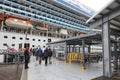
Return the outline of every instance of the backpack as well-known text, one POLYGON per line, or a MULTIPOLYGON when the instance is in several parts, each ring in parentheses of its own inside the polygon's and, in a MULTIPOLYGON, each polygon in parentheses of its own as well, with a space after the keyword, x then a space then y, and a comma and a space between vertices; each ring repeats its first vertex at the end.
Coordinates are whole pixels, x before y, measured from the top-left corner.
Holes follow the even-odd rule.
POLYGON ((44 52, 44 57, 48 57, 49 56, 49 52, 50 51, 46 50, 44 52))

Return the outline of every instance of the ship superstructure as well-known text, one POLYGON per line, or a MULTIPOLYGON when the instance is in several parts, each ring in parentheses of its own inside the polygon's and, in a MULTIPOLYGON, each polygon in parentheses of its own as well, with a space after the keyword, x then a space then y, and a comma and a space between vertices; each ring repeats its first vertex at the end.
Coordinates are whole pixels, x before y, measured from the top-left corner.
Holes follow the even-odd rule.
POLYGON ((45 44, 49 42, 67 38, 72 37, 78 35, 84 34, 89 32, 90 31, 86 28, 90 26, 84 22, 86 22, 86 21, 89 17, 85 14, 79 12, 75 10, 73 10, 66 6, 59 3, 54 0, 0 0, 0 25, 1 23, 0 30, 1 30, 0 33, 1 42, 0 40, 1 48, 2 49, 6 48, 6 45, 9 45, 13 47, 18 50, 20 48, 24 48, 26 45, 32 48, 34 48, 38 46, 39 45, 41 45, 41 48, 45 48, 46 46, 45 44))

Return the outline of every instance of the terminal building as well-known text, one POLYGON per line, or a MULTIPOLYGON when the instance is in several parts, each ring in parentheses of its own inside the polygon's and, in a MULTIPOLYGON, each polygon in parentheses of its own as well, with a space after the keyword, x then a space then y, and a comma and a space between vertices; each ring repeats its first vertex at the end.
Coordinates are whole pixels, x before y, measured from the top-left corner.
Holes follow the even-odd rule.
POLYGON ((58 80, 110 80, 119 80, 120 78, 120 40, 119 30, 120 30, 119 26, 120 26, 119 14, 120 0, 112 0, 104 9, 97 13, 93 10, 85 5, 81 3, 76 0, 0 0, 0 45, 0 75, 0 80, 58 80), (44 66, 44 59, 41 65, 39 65, 32 53, 30 54, 31 56, 29 64, 29 69, 24 69, 24 50, 29 46, 30 50, 40 48, 44 51, 47 48, 51 48, 53 53, 52 64, 48 65, 49 66, 44 66), (107 26, 110 25, 110 30, 107 26), (7 74, 9 76, 4 76, 7 74))

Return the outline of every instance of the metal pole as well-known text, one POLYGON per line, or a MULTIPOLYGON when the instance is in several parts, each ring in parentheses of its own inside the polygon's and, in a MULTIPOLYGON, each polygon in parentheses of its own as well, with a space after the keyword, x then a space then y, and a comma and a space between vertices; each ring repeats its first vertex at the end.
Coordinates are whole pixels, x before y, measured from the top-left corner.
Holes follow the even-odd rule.
POLYGON ((67 60, 67 42, 64 43, 65 47, 64 45, 65 49, 65 52, 64 50, 65 54, 65 63, 67 60))
POLYGON ((1 23, 1 31, 3 31, 3 20, 1 23))
POLYGON ((85 40, 82 40, 82 56, 83 60, 82 69, 85 69, 85 40))
MULTIPOLYGON (((118 55, 119 57, 117 50, 117 43, 114 43, 114 52, 115 50, 114 56, 115 60, 114 58, 114 70, 117 71, 118 65, 118 60, 117 62, 118 58, 118 55)), ((115 36, 115 40, 117 40, 117 36, 115 36)))
MULTIPOLYGON (((109 27, 110 29, 109 21, 108 21, 104 23, 103 24, 103 29, 102 27, 103 31, 103 35, 102 33, 103 41, 103 76, 108 77, 110 78, 111 76, 111 65, 110 60, 111 62, 111 57, 110 44, 111 44, 110 41, 110 31, 109 27)), ((104 18, 107 19, 109 18, 104 18)))
POLYGON ((32 35, 32 31, 33 31, 31 27, 30 32, 31 36, 32 35))
POLYGON ((72 45, 72 52, 74 52, 74 45, 72 45))
POLYGON ((80 44, 79 46, 79 54, 80 52, 80 44))
POLYGON ((70 52, 70 45, 68 46, 69 50, 69 54, 70 52))

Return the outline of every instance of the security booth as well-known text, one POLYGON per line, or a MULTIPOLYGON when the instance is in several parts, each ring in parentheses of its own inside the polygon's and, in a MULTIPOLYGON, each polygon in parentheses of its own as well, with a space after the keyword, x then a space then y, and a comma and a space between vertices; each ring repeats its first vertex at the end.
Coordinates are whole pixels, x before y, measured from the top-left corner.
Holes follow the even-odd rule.
POLYGON ((111 0, 111 2, 102 10, 98 13, 96 14, 87 21, 87 23, 89 23, 91 28, 97 28, 102 30, 102 34, 103 46, 103 76, 106 77, 111 78, 115 78, 120 79, 120 1, 118 0, 111 0))
MULTIPOLYGON (((82 64, 82 66, 85 66, 85 62, 88 61, 89 61, 90 58, 88 57, 92 57, 90 55, 91 51, 90 53, 91 49, 90 51, 91 47, 89 46, 97 44, 101 44, 101 40, 102 42, 101 37, 101 33, 92 33, 90 34, 86 34, 81 36, 77 36, 62 40, 50 43, 46 44, 48 45, 55 48, 57 46, 63 46, 64 50, 63 48, 64 54, 64 58, 65 62, 67 61, 71 63, 73 61, 80 61, 82 64)), ((58 55, 57 53, 56 55, 58 55)))

